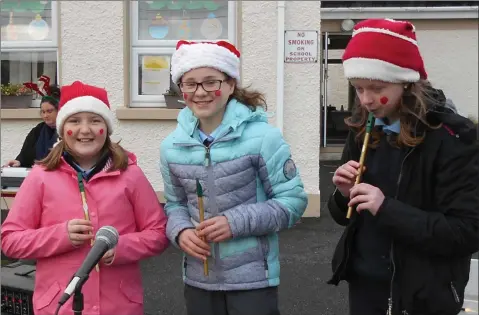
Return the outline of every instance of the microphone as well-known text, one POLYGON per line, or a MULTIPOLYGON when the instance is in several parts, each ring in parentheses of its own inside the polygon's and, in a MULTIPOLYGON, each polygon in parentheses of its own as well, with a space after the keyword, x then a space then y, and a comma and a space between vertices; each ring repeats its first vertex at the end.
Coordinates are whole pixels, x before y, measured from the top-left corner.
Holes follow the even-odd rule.
POLYGON ((113 248, 117 245, 119 238, 118 230, 111 226, 103 226, 97 231, 94 244, 90 250, 82 265, 74 275, 64 292, 59 301, 59 306, 63 305, 77 289, 80 289, 89 277, 89 274, 98 263, 107 251, 113 248))

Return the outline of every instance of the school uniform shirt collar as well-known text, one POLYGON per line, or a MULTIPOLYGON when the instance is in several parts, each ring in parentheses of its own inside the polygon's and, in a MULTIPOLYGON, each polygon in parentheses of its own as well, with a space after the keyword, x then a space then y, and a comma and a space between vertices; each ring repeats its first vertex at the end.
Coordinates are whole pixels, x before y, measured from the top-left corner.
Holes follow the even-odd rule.
POLYGON ((375 121, 375 126, 381 126, 383 131, 387 134, 395 133, 398 134, 400 133, 400 121, 399 119, 392 123, 393 124, 388 125, 384 120, 380 118, 376 118, 375 121))
POLYGON ((221 124, 209 135, 208 135, 198 128, 199 136, 202 143, 206 141, 204 140, 208 140, 210 143, 214 141, 214 140, 218 135, 218 134, 222 128, 222 124, 221 124))

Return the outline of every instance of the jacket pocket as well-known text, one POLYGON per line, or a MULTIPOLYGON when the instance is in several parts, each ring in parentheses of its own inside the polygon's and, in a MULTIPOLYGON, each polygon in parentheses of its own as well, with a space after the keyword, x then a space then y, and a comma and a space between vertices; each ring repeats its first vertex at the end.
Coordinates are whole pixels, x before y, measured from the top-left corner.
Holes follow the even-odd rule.
POLYGON ((456 261, 439 261, 431 263, 431 268, 428 279, 423 285, 428 295, 423 295, 424 301, 419 300, 418 306, 423 303, 422 307, 425 307, 424 312, 428 314, 458 314, 461 309, 464 296, 464 286, 462 284, 463 281, 457 275, 457 271, 458 265, 456 261))
POLYGON ((43 309, 51 304, 54 299, 58 294, 61 290, 60 286, 58 282, 54 282, 45 292, 39 294, 39 297, 35 299, 36 308, 39 310, 43 309))
POLYGON ((142 290, 138 290, 133 286, 125 281, 121 281, 120 286, 120 290, 130 302, 136 303, 139 304, 143 304, 143 295, 141 291, 142 290))

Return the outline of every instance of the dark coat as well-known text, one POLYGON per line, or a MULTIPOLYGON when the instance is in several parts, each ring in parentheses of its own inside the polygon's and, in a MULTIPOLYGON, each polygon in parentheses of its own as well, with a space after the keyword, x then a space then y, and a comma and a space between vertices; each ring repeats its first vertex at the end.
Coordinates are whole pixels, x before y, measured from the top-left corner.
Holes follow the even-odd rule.
MULTIPOLYGON (((443 127, 436 129, 429 129, 420 124, 416 128, 416 132, 423 132, 426 136, 424 142, 414 148, 408 150, 402 161, 395 199, 387 196, 376 216, 377 228, 392 237, 391 252, 392 271, 391 292, 393 314, 414 314, 447 315, 457 314, 462 306, 470 269, 471 255, 479 249, 479 146, 476 128, 472 122, 441 105, 428 112, 427 118, 430 123, 443 122, 443 127)), ((348 280, 348 263, 356 227, 355 221, 358 216, 355 211, 350 221, 346 217, 348 200, 336 190, 329 199, 328 207, 334 220, 346 228, 338 244, 332 261, 333 277, 328 283, 336 285, 342 280, 348 280)), ((359 161, 361 144, 355 141, 355 133, 350 132, 342 156, 342 163, 352 160, 359 161)))
POLYGON ((30 131, 26 137, 21 150, 16 159, 16 160, 20 162, 20 167, 31 168, 34 164, 36 156, 36 148, 37 140, 39 139, 42 128, 47 124, 44 122, 42 122, 37 125, 30 131))

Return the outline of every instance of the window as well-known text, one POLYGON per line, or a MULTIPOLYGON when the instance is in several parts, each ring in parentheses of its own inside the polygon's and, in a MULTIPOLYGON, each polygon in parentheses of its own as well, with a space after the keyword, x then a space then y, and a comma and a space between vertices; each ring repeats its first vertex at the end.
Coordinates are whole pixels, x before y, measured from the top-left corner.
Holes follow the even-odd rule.
POLYGON ((453 18, 458 19, 477 19, 478 11, 478 1, 321 1, 321 19, 354 19, 377 18, 385 17, 400 19, 449 19, 453 18))
POLYGON ((236 20, 236 10, 235 1, 218 0, 214 1, 186 1, 131 1, 131 87, 131 94, 130 107, 167 107, 163 94, 170 90, 175 90, 176 87, 171 80, 170 71, 170 62, 171 56, 175 50, 177 42, 182 39, 194 41, 208 41, 227 40, 235 44, 236 20))
POLYGON ((477 1, 321 1, 321 7, 324 8, 356 7, 364 7, 362 8, 371 7, 454 7, 473 6, 477 6, 477 1))
MULTIPOLYGON (((1 86, 9 84, 20 84, 31 81, 37 82, 40 76, 45 75, 50 78, 50 84, 57 84, 58 80, 58 72, 57 68, 58 50, 57 31, 58 27, 57 14, 57 6, 56 1, 31 1, 3 0, 1 6, 0 22, 1 24, 1 86)), ((34 101, 31 106, 39 106, 38 101, 34 101)), ((34 99, 39 99, 38 95, 34 95, 34 99)))

